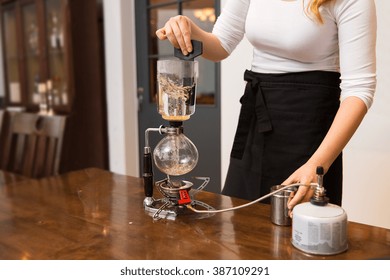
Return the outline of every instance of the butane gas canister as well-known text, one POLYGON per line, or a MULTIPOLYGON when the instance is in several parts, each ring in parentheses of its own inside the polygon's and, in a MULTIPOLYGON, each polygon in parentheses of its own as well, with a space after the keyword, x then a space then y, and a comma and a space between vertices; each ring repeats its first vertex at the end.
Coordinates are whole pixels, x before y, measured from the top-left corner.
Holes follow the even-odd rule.
POLYGON ((347 237, 347 215, 342 207, 328 203, 328 199, 325 195, 325 190, 322 185, 324 171, 322 167, 317 168, 318 183, 313 197, 310 202, 303 203, 295 206, 293 211, 292 232, 292 244, 297 248, 303 251, 311 254, 326 255, 331 255, 341 253, 347 250, 348 246, 347 237))

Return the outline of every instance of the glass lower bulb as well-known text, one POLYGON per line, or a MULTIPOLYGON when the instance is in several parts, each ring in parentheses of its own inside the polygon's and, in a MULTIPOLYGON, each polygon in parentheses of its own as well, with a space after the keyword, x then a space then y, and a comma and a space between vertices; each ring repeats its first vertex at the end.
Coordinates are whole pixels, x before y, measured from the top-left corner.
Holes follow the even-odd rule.
POLYGON ((183 133, 178 134, 168 135, 161 140, 157 145, 154 150, 153 156, 155 164, 160 171, 168 175, 179 176, 187 173, 191 171, 196 165, 198 161, 198 152, 195 146, 183 133))

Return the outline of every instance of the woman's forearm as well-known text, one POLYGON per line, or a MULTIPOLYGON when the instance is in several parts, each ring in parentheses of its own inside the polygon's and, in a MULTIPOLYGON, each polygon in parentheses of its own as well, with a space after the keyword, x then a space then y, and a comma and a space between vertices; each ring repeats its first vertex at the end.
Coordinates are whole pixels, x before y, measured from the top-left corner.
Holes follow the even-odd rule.
POLYGON ((316 182, 316 167, 321 166, 324 168, 325 172, 327 172, 332 164, 351 138, 359 126, 367 111, 367 108, 365 104, 361 99, 352 96, 347 98, 342 102, 334 120, 327 134, 321 144, 316 151, 306 163, 298 169, 288 178, 282 183, 284 185, 298 182, 305 186, 300 187, 295 195, 288 204, 288 207, 291 211, 295 205, 301 202, 309 200, 313 193, 312 189, 305 187, 311 183, 316 182))
POLYGON ((356 97, 348 97, 342 102, 333 122, 326 136, 317 150, 312 156, 308 162, 315 166, 323 166, 326 171, 341 152, 355 132, 363 119, 367 111, 367 107, 363 101, 356 97))

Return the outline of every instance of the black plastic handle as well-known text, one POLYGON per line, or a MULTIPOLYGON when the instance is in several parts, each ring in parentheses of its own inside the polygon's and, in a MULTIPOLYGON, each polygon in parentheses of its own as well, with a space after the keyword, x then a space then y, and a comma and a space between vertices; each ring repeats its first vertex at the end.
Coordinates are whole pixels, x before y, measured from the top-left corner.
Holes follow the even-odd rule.
POLYGON ((324 175, 324 168, 321 166, 317 166, 316 170, 316 174, 319 175, 324 175))
POLYGON ((144 153, 143 166, 143 171, 144 187, 145 197, 152 197, 153 195, 153 183, 154 185, 153 179, 152 162, 152 158, 151 153, 146 153, 145 155, 144 153))
POLYGON ((181 50, 182 49, 174 48, 174 56, 182 60, 191 61, 193 61, 195 57, 196 57, 202 54, 203 52, 203 44, 201 41, 191 40, 193 51, 187 55, 184 55, 181 50))

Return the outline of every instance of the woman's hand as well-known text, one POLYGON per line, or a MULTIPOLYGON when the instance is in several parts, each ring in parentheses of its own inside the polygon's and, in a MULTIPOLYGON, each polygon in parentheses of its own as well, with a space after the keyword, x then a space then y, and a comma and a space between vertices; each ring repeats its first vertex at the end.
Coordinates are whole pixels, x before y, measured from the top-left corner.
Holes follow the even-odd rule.
POLYGON ((310 187, 310 183, 317 183, 317 178, 316 171, 317 165, 308 162, 302 166, 298 169, 283 182, 282 185, 285 185, 297 183, 303 184, 298 188, 297 192, 294 193, 290 196, 289 201, 287 206, 289 210, 289 214, 292 218, 292 211, 295 206, 300 203, 309 201, 315 191, 310 187))
POLYGON ((220 61, 226 58, 229 54, 222 46, 219 40, 215 35, 210 32, 207 32, 203 30, 198 26, 190 19, 185 16, 179 15, 169 19, 164 26, 156 31, 157 37, 161 40, 169 40, 174 47, 180 49, 184 55, 187 55, 193 51, 193 47, 191 42, 192 38, 194 40, 201 41, 203 44, 203 52, 202 56, 207 59, 216 62, 220 61))
POLYGON ((180 48, 183 54, 186 55, 192 52, 192 42, 191 44, 192 27, 193 23, 188 17, 179 15, 169 19, 166 23, 164 27, 157 30, 156 33, 157 37, 161 40, 165 40, 168 39, 175 48, 180 48))

